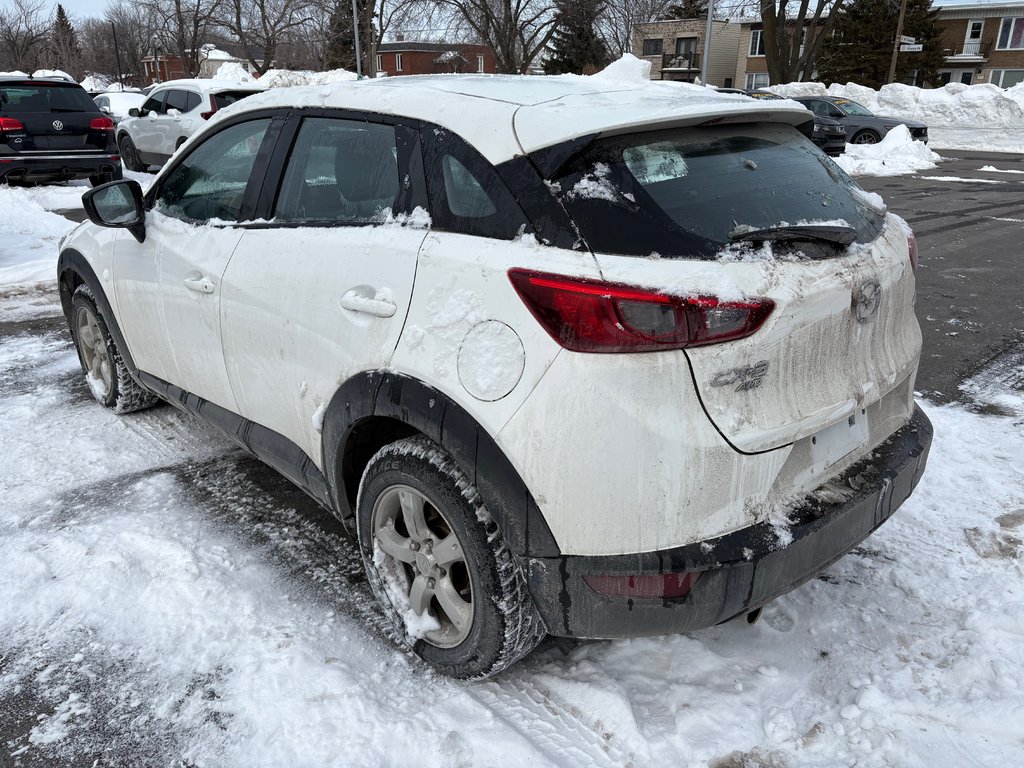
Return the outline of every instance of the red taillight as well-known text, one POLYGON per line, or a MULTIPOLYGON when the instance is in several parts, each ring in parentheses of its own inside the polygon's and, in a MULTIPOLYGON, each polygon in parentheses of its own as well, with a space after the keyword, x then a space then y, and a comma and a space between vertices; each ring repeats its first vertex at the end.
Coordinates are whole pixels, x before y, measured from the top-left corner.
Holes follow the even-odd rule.
POLYGON ((90 122, 89 129, 95 131, 114 131, 114 123, 112 119, 108 117, 99 117, 97 118, 93 118, 90 122))
POLYGON ((668 295, 649 290, 592 280, 513 269, 508 272, 511 282, 532 313, 553 338, 564 347, 573 351, 603 353, 657 351, 718 343, 750 336, 761 326, 774 308, 774 302, 767 299, 753 299, 742 301, 724 301, 708 296, 684 297, 668 295))
POLYGON ((912 233, 908 237, 908 244, 909 258, 912 268, 915 269, 919 266, 919 255, 918 246, 916 238, 912 233))
POLYGON ((649 575, 626 575, 622 576, 602 575, 587 575, 582 578, 592 589, 606 596, 632 598, 680 598, 689 593, 700 576, 700 572, 687 572, 649 575))
POLYGON ((215 114, 216 110, 201 112, 200 115, 202 119, 207 120, 211 118, 215 114))
POLYGON ((0 117, 0 132, 16 132, 25 130, 23 124, 19 121, 13 118, 7 117, 0 117))

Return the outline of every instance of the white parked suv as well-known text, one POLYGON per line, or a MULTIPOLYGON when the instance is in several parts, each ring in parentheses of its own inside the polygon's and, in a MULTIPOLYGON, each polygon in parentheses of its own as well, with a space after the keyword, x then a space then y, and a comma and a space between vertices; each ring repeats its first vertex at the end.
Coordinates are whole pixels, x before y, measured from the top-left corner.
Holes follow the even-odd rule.
POLYGON ((914 312, 916 244, 905 225, 809 142, 810 114, 798 103, 756 101, 673 84, 639 86, 592 78, 400 77, 260 94, 221 112, 163 169, 145 194, 134 180, 112 183, 85 193, 88 221, 63 240, 58 269, 62 303, 90 386, 98 401, 122 413, 166 400, 210 423, 287 477, 341 519, 358 540, 376 597, 416 653, 449 676, 486 677, 522 657, 545 635, 616 638, 690 631, 749 613, 815 575, 874 532, 910 494, 924 471, 932 429, 912 397, 922 338, 914 312))
POLYGON ((267 89, 254 84, 244 84, 228 81, 197 79, 166 81, 152 90, 141 106, 128 110, 128 117, 119 121, 117 129, 117 141, 125 167, 134 171, 146 171, 149 165, 163 165, 185 140, 197 131, 219 110, 241 99, 267 89))

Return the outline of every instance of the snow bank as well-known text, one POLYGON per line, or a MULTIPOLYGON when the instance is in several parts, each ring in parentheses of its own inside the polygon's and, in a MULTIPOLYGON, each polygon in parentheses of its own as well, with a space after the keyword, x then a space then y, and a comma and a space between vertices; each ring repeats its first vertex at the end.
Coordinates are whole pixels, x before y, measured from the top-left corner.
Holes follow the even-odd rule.
MULTIPOLYGON (((56 280, 57 241, 75 225, 68 219, 48 211, 36 198, 37 189, 0 186, 0 211, 13 212, 18 214, 0 216, 0 287, 56 280)), ((80 187, 71 188, 61 187, 69 192, 57 194, 59 204, 66 200, 74 199, 81 206, 80 196, 84 188, 80 187)), ((54 193, 53 188, 39 188, 46 194, 54 193)))
POLYGON ((255 82, 255 78, 240 64, 236 62, 227 62, 218 67, 213 79, 231 81, 242 83, 250 83, 255 82))
POLYGON ((913 140, 906 126, 899 125, 888 133, 877 145, 846 145, 845 154, 833 159, 850 175, 894 176, 934 168, 941 158, 923 143, 913 140))
POLYGON ((607 67, 591 76, 597 79, 650 85, 651 62, 639 58, 629 53, 625 53, 621 58, 611 63, 607 67))
POLYGON ((854 83, 840 84, 834 83, 827 88, 821 83, 791 83, 766 88, 780 96, 801 97, 829 95, 852 99, 878 114, 903 119, 918 120, 928 125, 930 143, 937 148, 972 149, 988 151, 1024 152, 1024 85, 1020 84, 1004 90, 992 84, 965 85, 961 83, 951 83, 937 89, 926 89, 900 84, 885 85, 879 91, 854 83))
POLYGON ((339 69, 322 72, 317 72, 306 70, 292 70, 270 69, 258 79, 260 84, 271 88, 310 85, 323 85, 336 82, 354 81, 358 79, 358 75, 354 72, 343 69, 339 69))

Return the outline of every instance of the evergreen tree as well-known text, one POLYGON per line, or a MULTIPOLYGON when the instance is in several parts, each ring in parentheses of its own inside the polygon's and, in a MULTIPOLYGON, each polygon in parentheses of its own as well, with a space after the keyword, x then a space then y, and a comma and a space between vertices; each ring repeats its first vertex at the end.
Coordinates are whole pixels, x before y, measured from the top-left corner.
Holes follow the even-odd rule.
POLYGON ((708 0, 684 0, 680 2, 669 4, 665 10, 663 18, 671 20, 696 19, 701 19, 706 18, 708 4, 708 0))
POLYGON ((604 8, 604 0, 557 0, 556 5, 559 16, 559 22, 551 40, 548 57, 544 64, 545 74, 592 74, 604 68, 611 61, 607 46, 597 31, 597 25, 604 8))
POLYGON ((62 5, 57 4, 54 26, 50 38, 50 44, 53 60, 53 66, 74 76, 79 77, 81 53, 77 33, 73 26, 62 5))
MULTIPOLYGON (((825 82, 852 82, 878 89, 887 82, 899 13, 899 4, 893 4, 885 0, 854 0, 846 8, 837 24, 835 37, 825 43, 825 49, 818 65, 818 78, 825 82)), ((895 82, 906 82, 914 79, 916 69, 916 85, 938 83, 937 69, 943 64, 943 46, 937 23, 938 11, 930 9, 930 0, 907 0, 907 4, 902 34, 916 38, 918 44, 924 45, 922 52, 899 52, 895 82)))
MULTIPOLYGON (((327 70, 343 68, 352 71, 356 71, 356 55, 351 2, 347 0, 337 0, 330 18, 324 65, 327 70)), ((360 19, 365 19, 368 0, 357 0, 357 11, 360 19)), ((366 56, 366 48, 369 41, 361 24, 360 33, 360 43, 363 55, 366 56)))

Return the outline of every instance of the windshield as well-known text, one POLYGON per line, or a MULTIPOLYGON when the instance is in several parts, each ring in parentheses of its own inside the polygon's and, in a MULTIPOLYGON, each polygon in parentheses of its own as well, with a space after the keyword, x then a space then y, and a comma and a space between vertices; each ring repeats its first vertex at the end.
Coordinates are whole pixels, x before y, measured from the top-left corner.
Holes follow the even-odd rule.
POLYGON ((58 85, 27 83, 13 83, 0 86, 0 111, 9 114, 29 112, 61 111, 72 112, 96 112, 98 108, 83 88, 76 85, 58 85))
POLYGON ((872 112, 860 104, 854 101, 846 99, 835 99, 832 101, 849 115, 860 116, 873 116, 872 112))
POLYGON ((883 213, 869 206, 855 182, 793 127, 786 125, 741 125, 677 129, 619 137, 598 142, 570 164, 552 186, 593 250, 607 253, 684 258, 715 258, 738 233, 789 226, 826 225, 853 228, 857 241, 873 241, 882 227, 883 213))

